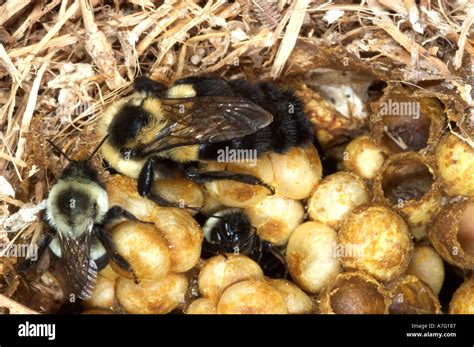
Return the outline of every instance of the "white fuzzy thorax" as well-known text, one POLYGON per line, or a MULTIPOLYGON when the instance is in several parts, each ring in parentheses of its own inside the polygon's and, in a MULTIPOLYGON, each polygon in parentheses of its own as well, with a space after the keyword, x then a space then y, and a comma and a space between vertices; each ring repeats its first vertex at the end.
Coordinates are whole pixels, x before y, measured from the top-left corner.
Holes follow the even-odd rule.
MULTIPOLYGON (((90 251, 90 259, 96 260, 103 257, 106 254, 106 250, 102 244, 97 237, 93 237, 91 246, 90 251)), ((49 246, 50 250, 52 251, 54 255, 60 258, 62 257, 61 245, 60 244, 59 237, 55 237, 51 242, 49 246)))
POLYGON ((57 198, 61 192, 67 189, 73 189, 81 192, 89 196, 91 200, 96 201, 97 207, 97 213, 93 224, 101 223, 109 208, 107 192, 95 182, 76 180, 59 180, 53 187, 50 192, 46 204, 46 217, 50 225, 56 230, 64 234, 70 234, 86 232, 91 222, 86 219, 80 225, 76 225, 73 231, 66 218, 61 213, 57 205, 57 198))

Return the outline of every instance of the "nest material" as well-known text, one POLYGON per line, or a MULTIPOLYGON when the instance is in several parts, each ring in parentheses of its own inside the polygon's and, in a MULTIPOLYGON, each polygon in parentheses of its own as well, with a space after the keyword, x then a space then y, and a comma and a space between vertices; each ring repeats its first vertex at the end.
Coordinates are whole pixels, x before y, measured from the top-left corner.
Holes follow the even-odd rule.
MULTIPOLYGON (((128 91, 133 78, 140 74, 148 74, 154 79, 168 83, 187 75, 213 73, 228 77, 244 77, 250 80, 273 78, 283 83, 287 76, 304 76, 308 71, 325 68, 368 74, 384 81, 401 81, 443 101, 447 117, 456 122, 459 128, 450 130, 473 146, 474 112, 472 106, 472 61, 474 46, 471 29, 474 18, 474 9, 469 0, 445 1, 384 0, 380 1, 369 0, 358 4, 342 1, 329 2, 304 0, 278 0, 264 12, 261 1, 185 0, 154 1, 146 0, 113 1, 99 0, 8 0, 0 3, 0 122, 2 129, 0 136, 0 178, 1 214, 0 239, 5 245, 20 241, 36 243, 42 231, 42 224, 36 216, 38 205, 44 198, 66 162, 53 156, 45 141, 49 139, 75 157, 84 156, 97 142, 93 133, 96 122, 104 107, 128 91), (20 209, 23 213, 11 216, 20 209)), ((12 269, 9 262, 1 266, 2 285, 0 291, 12 296, 19 282, 3 269, 12 269)))

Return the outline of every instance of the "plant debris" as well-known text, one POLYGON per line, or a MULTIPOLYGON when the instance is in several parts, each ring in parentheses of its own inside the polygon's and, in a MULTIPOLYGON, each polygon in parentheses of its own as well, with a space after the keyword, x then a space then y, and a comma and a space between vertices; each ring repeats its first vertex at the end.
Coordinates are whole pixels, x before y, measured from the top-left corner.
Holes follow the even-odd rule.
MULTIPOLYGON (((161 1, 53 0, 49 1, 9 0, 0 5, 0 160, 1 178, 0 229, 9 230, 9 240, 28 242, 38 237, 39 212, 50 188, 66 164, 65 160, 54 155, 45 140, 49 139, 74 157, 79 157, 97 145, 93 132, 104 107, 131 90, 130 84, 137 75, 145 74, 158 81, 169 83, 188 75, 215 73, 227 78, 274 79, 283 86, 290 80, 305 83, 314 71, 330 69, 368 76, 374 81, 396 82, 439 99, 444 105, 450 131, 474 147, 474 111, 472 97, 472 71, 474 52, 473 30, 474 10, 471 0, 439 1, 366 0, 358 4, 349 1, 281 0, 272 2, 249 0, 224 1, 170 0, 161 1)), ((356 133, 354 123, 360 128, 368 123, 360 119, 361 106, 348 104, 345 109, 357 112, 356 121, 341 121, 350 130, 330 133, 356 133)), ((348 118, 323 98, 329 89, 314 91, 333 115, 348 118)), ((14 295, 14 286, 2 287, 0 294, 14 295)), ((16 310, 5 297, 0 296, 0 305, 16 310)), ((43 312, 50 312, 54 308, 45 306, 40 307, 43 312)), ((11 259, 0 259, 11 265, 11 259)))

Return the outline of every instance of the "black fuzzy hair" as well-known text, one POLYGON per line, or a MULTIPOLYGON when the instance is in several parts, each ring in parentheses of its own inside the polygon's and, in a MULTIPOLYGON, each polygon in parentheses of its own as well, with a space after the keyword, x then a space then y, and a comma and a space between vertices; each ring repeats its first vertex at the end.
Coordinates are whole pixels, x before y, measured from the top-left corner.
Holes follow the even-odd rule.
POLYGON ((124 105, 120 111, 115 116, 109 126, 109 140, 112 145, 118 148, 123 148, 131 140, 137 136, 142 128, 148 124, 150 116, 142 107, 131 105, 124 105))
MULTIPOLYGON (((227 147, 237 149, 244 149, 257 150, 258 155, 266 152, 273 151, 279 153, 284 153, 293 147, 301 147, 309 145, 315 137, 312 125, 304 113, 301 102, 291 91, 282 91, 275 85, 271 83, 267 83, 253 84, 244 80, 232 80, 227 82, 228 88, 231 88, 234 95, 238 95, 251 101, 270 112, 273 116, 272 123, 254 133, 244 137, 217 143, 209 144, 202 144, 200 147, 200 157, 203 159, 217 159, 217 150, 227 147)), ((217 94, 218 89, 211 91, 217 94)), ((207 83, 215 87, 217 84, 207 83)))

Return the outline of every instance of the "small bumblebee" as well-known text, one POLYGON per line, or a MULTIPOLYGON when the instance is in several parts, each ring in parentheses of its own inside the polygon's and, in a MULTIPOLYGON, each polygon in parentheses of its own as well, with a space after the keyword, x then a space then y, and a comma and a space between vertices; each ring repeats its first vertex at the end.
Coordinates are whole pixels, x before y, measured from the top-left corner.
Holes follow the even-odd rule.
MULTIPOLYGON (((117 205, 109 209, 108 195, 104 187, 98 178, 98 173, 89 163, 90 158, 98 151, 100 144, 87 159, 82 161, 73 161, 50 141, 53 147, 69 160, 69 164, 64 170, 60 179, 50 190, 46 203, 45 219, 51 230, 40 243, 39 253, 43 253, 48 247, 60 260, 66 276, 66 291, 70 298, 87 300, 92 293, 98 271, 105 267, 109 258, 126 271, 132 274, 136 281, 136 277, 129 263, 117 251, 109 233, 105 229, 105 225, 112 220, 121 217, 133 220, 137 220, 132 214, 117 205)), ((27 260, 19 266, 19 270, 24 272, 32 263, 27 260)))
POLYGON ((269 242, 261 239, 256 233, 256 228, 252 226, 248 217, 241 209, 235 208, 231 208, 217 212, 206 220, 202 228, 205 237, 203 245, 203 258, 208 258, 217 254, 221 254, 225 255, 227 253, 242 254, 247 256, 260 264, 266 276, 274 278, 286 278, 288 273, 286 262, 283 256, 278 249, 269 242))
POLYGON ((303 111, 301 103, 291 92, 280 90, 272 83, 263 83, 253 84, 240 79, 227 81, 217 77, 207 76, 181 78, 170 89, 146 77, 137 78, 134 82, 135 93, 115 103, 104 112, 98 127, 98 133, 100 137, 109 136, 101 149, 105 159, 111 167, 120 173, 138 180, 137 186, 139 194, 149 198, 162 206, 183 207, 168 201, 152 190, 154 180, 164 178, 173 169, 180 170, 186 178, 200 184, 207 181, 228 179, 250 184, 265 186, 272 189, 258 178, 247 174, 239 174, 228 171, 200 171, 196 164, 202 161, 218 159, 219 152, 225 149, 245 149, 255 151, 258 155, 271 151, 282 153, 293 147, 310 145, 314 138, 313 128, 303 111))

